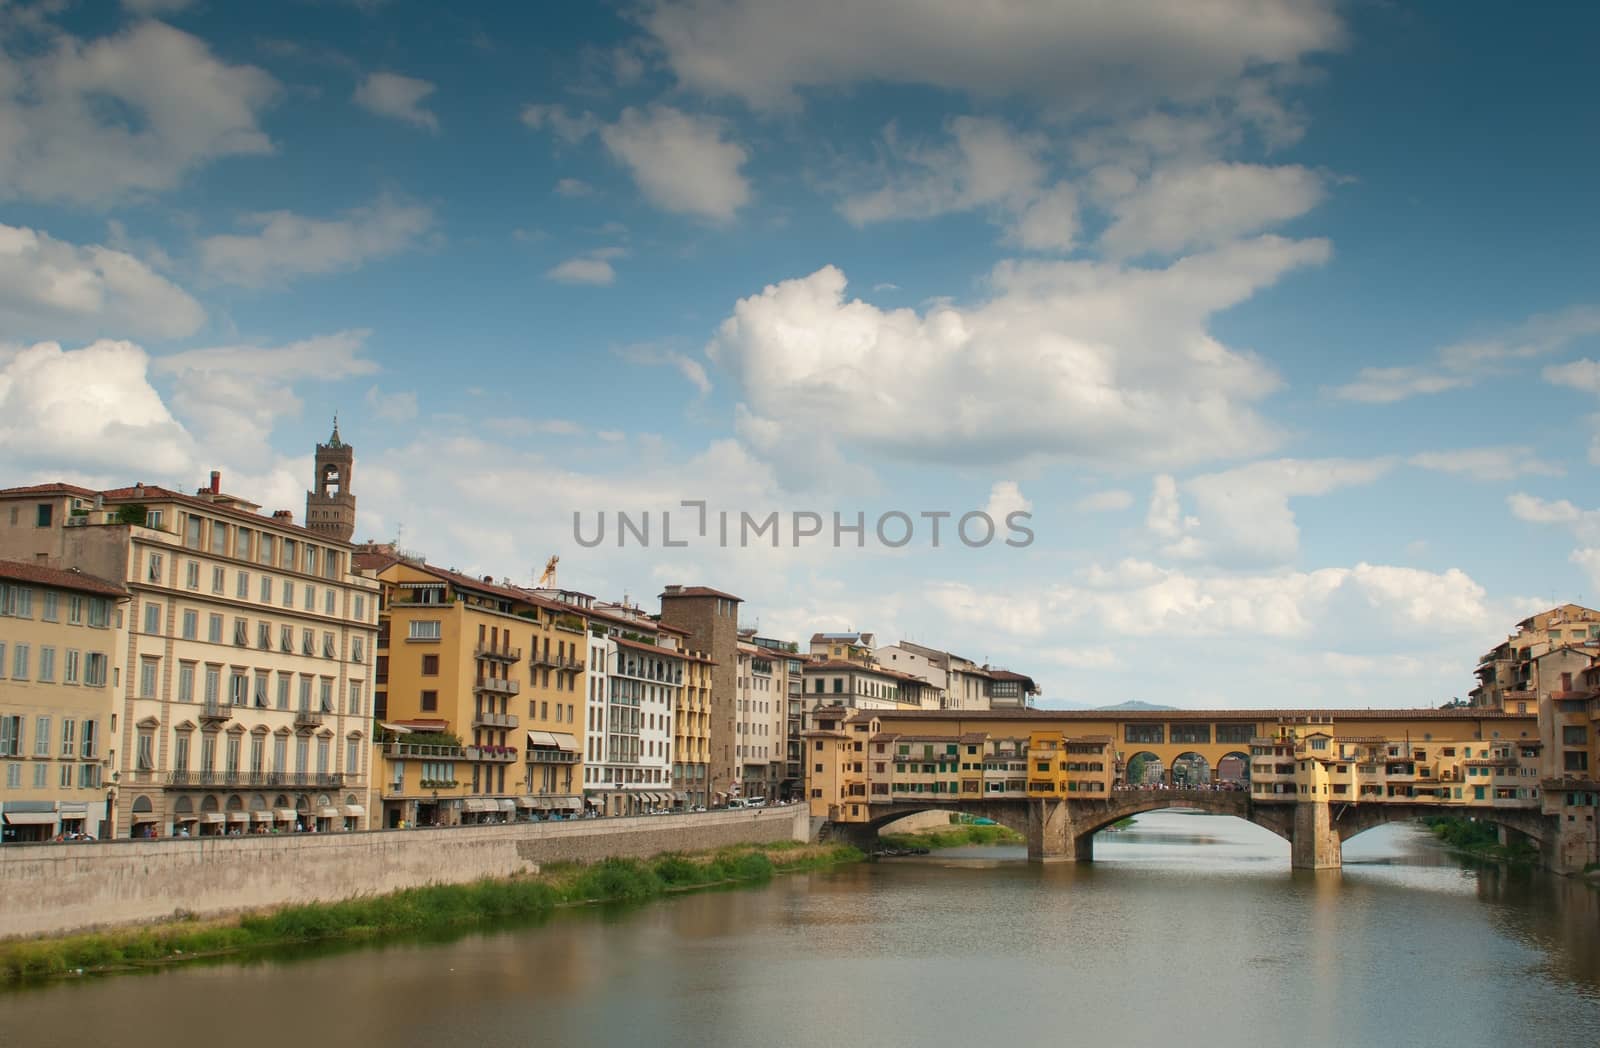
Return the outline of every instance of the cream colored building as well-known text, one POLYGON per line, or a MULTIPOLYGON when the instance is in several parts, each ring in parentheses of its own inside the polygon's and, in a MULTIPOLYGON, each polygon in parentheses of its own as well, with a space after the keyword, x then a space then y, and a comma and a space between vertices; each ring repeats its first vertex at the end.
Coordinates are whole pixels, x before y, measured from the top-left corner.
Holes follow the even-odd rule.
MULTIPOLYGON (((119 644, 126 591, 121 585, 83 573, 16 561, 0 561, 0 812, 5 843, 48 840, 64 832, 104 837, 114 833, 114 769, 119 644)), ((32 524, 45 518, 36 508, 32 524)))
POLYGON ((116 687, 120 723, 106 745, 117 750, 116 828, 120 836, 366 829, 373 667, 376 650, 379 587, 372 577, 351 573, 351 547, 332 535, 298 526, 288 510, 262 515, 257 504, 223 493, 217 473, 193 495, 145 484, 99 492, 62 484, 0 491, 0 555, 121 581, 131 593, 117 661, 124 667, 116 687))

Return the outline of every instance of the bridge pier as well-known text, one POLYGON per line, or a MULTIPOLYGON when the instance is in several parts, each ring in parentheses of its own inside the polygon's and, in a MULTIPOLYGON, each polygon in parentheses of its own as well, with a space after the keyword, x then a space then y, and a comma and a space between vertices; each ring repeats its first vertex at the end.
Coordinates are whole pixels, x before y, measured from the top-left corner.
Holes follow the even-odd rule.
POLYGON ((1092 837, 1086 838, 1085 844, 1080 845, 1069 802, 1065 800, 1039 799, 1028 801, 1026 837, 1029 861, 1046 862, 1069 862, 1092 858, 1092 837))
POLYGON ((1302 801, 1294 805, 1291 844, 1291 866, 1296 869, 1336 869, 1342 867, 1342 851, 1340 835, 1333 822, 1329 803, 1319 801, 1302 801))

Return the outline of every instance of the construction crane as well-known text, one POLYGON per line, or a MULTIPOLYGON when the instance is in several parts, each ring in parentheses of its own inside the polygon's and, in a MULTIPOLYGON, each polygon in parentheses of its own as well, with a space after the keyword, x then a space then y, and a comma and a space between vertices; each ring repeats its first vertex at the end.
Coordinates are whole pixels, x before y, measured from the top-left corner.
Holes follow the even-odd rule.
POLYGON ((552 555, 548 560, 542 573, 535 584, 535 588, 540 589, 554 588, 556 579, 556 571, 559 560, 559 555, 552 555))

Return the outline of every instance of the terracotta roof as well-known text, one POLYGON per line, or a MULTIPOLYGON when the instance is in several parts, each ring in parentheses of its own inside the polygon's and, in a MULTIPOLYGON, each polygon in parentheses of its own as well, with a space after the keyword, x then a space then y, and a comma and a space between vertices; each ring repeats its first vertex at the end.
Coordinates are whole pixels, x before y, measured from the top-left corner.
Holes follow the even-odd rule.
POLYGON ((925 685, 928 681, 923 677, 880 666, 842 660, 825 660, 818 662, 808 662, 803 669, 806 673, 814 670, 831 671, 848 671, 863 672, 925 685))
POLYGON ((683 652, 644 642, 640 642, 618 637, 611 638, 619 646, 645 651, 661 656, 680 659, 686 658, 683 652))
POLYGON ((215 503, 202 498, 154 485, 142 485, 142 495, 136 493, 140 488, 132 486, 104 490, 98 493, 107 504, 126 502, 173 502, 236 519, 249 521, 258 526, 268 526, 300 534, 331 545, 349 547, 351 543, 341 541, 325 533, 312 530, 288 520, 277 519, 268 514, 254 512, 223 503, 215 503))
POLYGON ((0 489, 0 497, 48 494, 70 494, 75 496, 91 498, 97 493, 93 490, 60 482, 49 483, 0 489))
POLYGON ((962 734, 957 741, 964 744, 973 744, 986 742, 988 737, 986 733, 969 732, 962 734))
POLYGON ((1062 710, 1005 708, 986 710, 862 710, 855 714, 862 719, 872 716, 884 719, 973 721, 978 720, 1107 722, 1216 721, 1270 723, 1280 719, 1322 716, 1333 718, 1333 724, 1289 724, 1298 728, 1336 729, 1343 722, 1373 720, 1458 721, 1537 721, 1534 713, 1518 714, 1499 709, 1471 708, 1439 709, 1429 708, 1305 709, 1182 709, 1162 711, 1138 710, 1062 710))
POLYGON ((124 586, 74 569, 60 569, 32 563, 4 560, 0 560, 0 579, 58 588, 112 597, 125 597, 129 595, 124 586))
POLYGON ((674 592, 664 590, 660 595, 661 600, 680 597, 715 597, 742 603, 742 598, 733 595, 713 588, 701 586, 680 587, 674 592))

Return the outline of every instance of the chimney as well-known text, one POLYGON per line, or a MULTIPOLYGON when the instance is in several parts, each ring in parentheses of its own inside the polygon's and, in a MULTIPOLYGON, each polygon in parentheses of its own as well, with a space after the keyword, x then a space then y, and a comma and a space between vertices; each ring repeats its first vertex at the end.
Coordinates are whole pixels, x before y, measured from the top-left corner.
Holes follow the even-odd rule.
POLYGON ((209 490, 211 494, 215 495, 220 494, 220 480, 221 474, 219 470, 212 470, 210 473, 210 481, 209 490))
POLYGON ((294 519, 293 511, 284 509, 275 511, 272 515, 272 519, 276 522, 292 524, 294 519))

